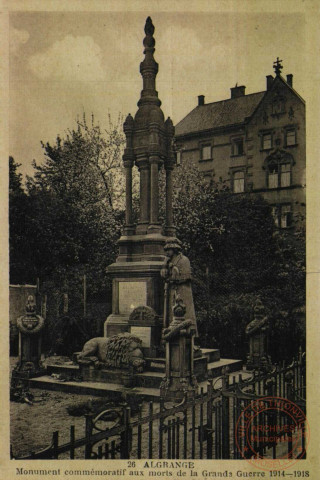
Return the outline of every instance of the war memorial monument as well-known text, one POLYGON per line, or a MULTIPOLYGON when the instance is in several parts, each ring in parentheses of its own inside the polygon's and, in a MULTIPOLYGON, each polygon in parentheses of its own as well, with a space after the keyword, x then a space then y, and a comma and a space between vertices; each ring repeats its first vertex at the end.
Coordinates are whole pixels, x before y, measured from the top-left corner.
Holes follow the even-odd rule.
POLYGON ((122 235, 118 241, 119 253, 115 262, 108 267, 107 272, 112 278, 112 312, 105 322, 104 337, 93 338, 84 345, 82 352, 73 352, 73 364, 47 366, 46 375, 37 375, 29 380, 31 386, 49 389, 100 395, 131 388, 134 394, 152 398, 162 397, 179 401, 187 394, 193 395, 197 391, 199 382, 221 375, 222 369, 227 366, 230 372, 241 369, 242 361, 221 358, 219 349, 202 349, 194 344, 195 337, 199 340, 191 286, 191 267, 188 258, 182 254, 182 245, 177 237, 173 219, 172 201, 173 189, 172 173, 176 163, 175 153, 173 149, 174 126, 170 118, 165 119, 156 87, 158 65, 154 58, 155 46, 153 21, 148 17, 145 24, 144 53, 145 57, 140 65, 143 87, 135 116, 128 115, 124 123, 126 142, 123 158, 126 181, 126 197, 125 224, 122 235), (137 224, 133 224, 132 185, 132 169, 136 165, 140 174, 139 217, 137 224), (165 225, 160 224, 159 215, 159 170, 165 169, 166 183, 165 195, 166 205, 165 225), (70 381, 58 382, 55 377, 62 373, 68 374, 70 381), (81 382, 71 381, 81 378, 81 382))
MULTIPOLYGON (((153 22, 149 16, 145 25, 144 58, 140 65, 143 87, 135 116, 128 115, 124 123, 126 142, 123 158, 126 181, 125 225, 118 241, 118 255, 114 263, 108 266, 106 274, 112 277, 112 311, 104 323, 103 336, 92 338, 84 344, 81 352, 70 351, 66 360, 58 361, 53 357, 44 364, 41 357, 41 343, 45 318, 37 314, 37 302, 31 294, 28 298, 24 314, 17 321, 19 332, 19 361, 11 376, 11 397, 32 404, 33 394, 28 395, 28 388, 65 392, 75 398, 81 394, 99 397, 96 411, 92 397, 83 405, 76 400, 69 415, 84 417, 84 433, 79 436, 73 423, 69 427, 70 442, 61 443, 58 430, 53 431, 51 443, 39 451, 20 456, 11 444, 11 458, 19 460, 40 459, 76 458, 93 459, 166 459, 179 461, 163 464, 181 467, 180 473, 189 464, 178 459, 234 459, 259 460, 258 468, 265 469, 264 459, 278 460, 286 449, 284 460, 304 459, 308 437, 308 425, 305 415, 306 364, 303 352, 289 364, 273 365, 268 351, 270 320, 261 299, 257 300, 246 328, 249 345, 246 369, 242 370, 242 360, 221 359, 219 349, 201 348, 192 290, 192 269, 174 225, 172 202, 173 198, 173 173, 176 163, 173 141, 175 132, 172 120, 164 117, 156 88, 158 65, 154 58, 155 44, 153 22), (138 168, 140 179, 139 210, 138 222, 134 223, 132 187, 134 166, 138 168), (159 171, 165 170, 165 222, 159 220, 159 171), (280 398, 288 407, 270 407, 270 401, 280 398), (286 411, 291 405, 298 414, 295 419, 286 411), (281 430, 288 423, 294 429, 281 430), (263 429, 267 425, 271 435, 263 429), (279 427, 277 436, 273 433, 279 427)), ((143 468, 153 476, 153 462, 146 462, 143 468)), ((158 468, 161 476, 168 476, 172 474, 158 468)), ((127 470, 135 468, 135 462, 128 462, 127 470)), ((218 476, 228 476, 227 470, 218 476)), ((133 475, 142 473, 132 469, 133 475)), ((41 392, 44 400, 48 393, 41 392)))

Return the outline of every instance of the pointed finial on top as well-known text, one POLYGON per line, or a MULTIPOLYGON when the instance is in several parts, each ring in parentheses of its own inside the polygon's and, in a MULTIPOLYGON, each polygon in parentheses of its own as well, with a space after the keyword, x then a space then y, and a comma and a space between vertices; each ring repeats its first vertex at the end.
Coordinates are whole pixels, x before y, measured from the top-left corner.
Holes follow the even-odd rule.
POLYGON ((281 65, 282 60, 278 59, 280 58, 278 56, 275 62, 273 62, 273 67, 277 76, 278 76, 281 74, 281 70, 283 69, 282 63, 281 65))
POLYGON ((146 20, 146 22, 144 30, 146 35, 148 35, 153 36, 154 32, 155 29, 150 16, 148 16, 146 20))

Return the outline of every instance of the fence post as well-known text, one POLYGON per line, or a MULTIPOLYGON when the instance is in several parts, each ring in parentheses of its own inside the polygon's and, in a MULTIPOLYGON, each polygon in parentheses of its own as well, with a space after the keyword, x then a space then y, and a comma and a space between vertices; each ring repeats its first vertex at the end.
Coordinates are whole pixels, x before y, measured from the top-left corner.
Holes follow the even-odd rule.
POLYGON ((74 459, 75 451, 74 445, 75 441, 75 427, 76 426, 72 425, 70 427, 70 459, 74 459))
POLYGON ((222 386, 222 459, 230 459, 229 440, 229 431, 230 427, 229 416, 229 398, 224 395, 227 390, 229 385, 229 381, 227 371, 228 373, 228 368, 223 369, 222 386))
POLYGON ((213 440, 212 421, 213 408, 212 407, 212 400, 213 382, 211 378, 208 380, 207 393, 208 397, 207 406, 207 459, 212 459, 213 440))
POLYGON ((124 426, 124 430, 121 434, 120 445, 120 458, 123 459, 129 459, 130 457, 130 438, 131 434, 130 423, 130 407, 126 407, 123 412, 124 426))
MULTIPOLYGON (((294 400, 293 381, 294 374, 293 374, 292 370, 289 370, 285 375, 286 388, 287 392, 287 396, 288 400, 292 401, 294 400)), ((293 453, 292 451, 293 447, 292 436, 292 431, 290 427, 293 423, 290 416, 288 414, 288 417, 287 422, 289 427, 288 438, 288 458, 292 458, 293 457, 293 453)))
POLYGON ((86 444, 85 445, 85 459, 91 459, 92 449, 91 439, 93 427, 92 415, 86 413, 85 417, 86 421, 85 428, 86 444))
POLYGON ((59 433, 60 432, 56 431, 54 432, 53 433, 53 457, 54 459, 58 459, 58 447, 59 437, 59 433))

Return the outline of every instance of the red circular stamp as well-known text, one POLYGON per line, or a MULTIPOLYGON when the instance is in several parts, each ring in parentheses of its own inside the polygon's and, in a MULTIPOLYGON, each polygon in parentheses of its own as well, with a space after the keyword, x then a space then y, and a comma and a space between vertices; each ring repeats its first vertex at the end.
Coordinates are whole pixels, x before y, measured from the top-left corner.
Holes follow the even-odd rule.
POLYGON ((306 457, 306 449, 309 442, 309 426, 304 412, 297 404, 285 398, 270 396, 251 401, 242 411, 238 418, 235 428, 235 438, 237 447, 242 457, 256 467, 265 470, 283 470, 290 467, 299 460, 306 457))

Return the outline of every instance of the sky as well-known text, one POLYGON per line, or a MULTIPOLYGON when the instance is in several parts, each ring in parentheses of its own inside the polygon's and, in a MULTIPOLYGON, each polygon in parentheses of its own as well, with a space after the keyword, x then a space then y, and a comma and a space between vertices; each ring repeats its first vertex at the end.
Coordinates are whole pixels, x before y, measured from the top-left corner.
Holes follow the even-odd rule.
MULTIPOLYGON (((77 117, 94 115, 95 120, 103 127, 108 128, 108 113, 115 122, 120 112, 125 117, 128 113, 135 114, 142 87, 139 65, 144 57, 143 52, 144 24, 149 11, 128 12, 124 11, 94 12, 21 12, 10 12, 9 113, 9 152, 21 166, 19 172, 29 175, 33 174, 32 160, 42 163, 44 156, 40 141, 53 143, 58 134, 63 137, 68 129, 74 128, 77 117)), ((303 98, 306 94, 304 63, 306 26, 304 14, 300 12, 285 13, 277 12, 268 13, 232 11, 226 12, 165 12, 153 11, 151 15, 155 28, 155 58, 159 65, 157 88, 165 117, 170 116, 175 125, 197 105, 197 95, 205 95, 206 103, 230 98, 230 88, 236 85, 245 85, 247 94, 265 90, 266 76, 274 73, 272 66, 277 57, 283 60, 283 76, 293 73, 293 86, 303 98)))

